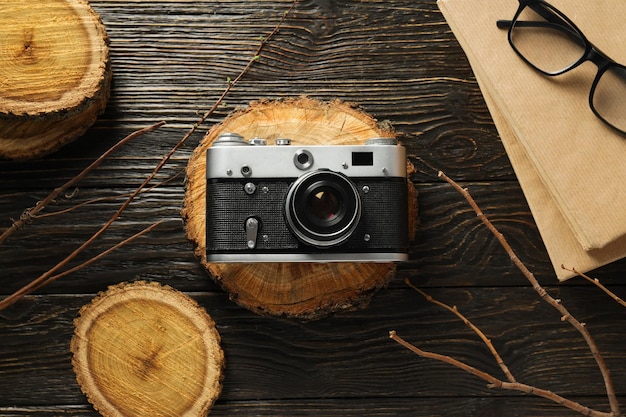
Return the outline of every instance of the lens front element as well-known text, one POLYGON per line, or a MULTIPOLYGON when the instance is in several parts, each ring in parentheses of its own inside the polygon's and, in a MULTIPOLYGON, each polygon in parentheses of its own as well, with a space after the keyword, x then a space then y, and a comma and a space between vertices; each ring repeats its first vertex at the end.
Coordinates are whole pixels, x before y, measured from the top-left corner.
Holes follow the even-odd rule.
POLYGON ((596 115, 610 125, 622 132, 626 132, 626 67, 619 65, 613 65, 606 68, 597 79, 592 88, 591 102, 591 106, 596 115))
POLYGON ((341 196, 332 187, 322 187, 309 195, 307 200, 306 213, 312 221, 322 223, 328 223, 337 218, 342 211, 343 207, 341 196))
POLYGON ((319 170, 306 173, 297 179, 291 186, 288 192, 285 204, 285 216, 289 229, 302 243, 319 248, 326 248, 338 245, 346 241, 352 234, 358 225, 361 215, 361 200, 356 188, 350 179, 344 175, 330 170, 319 170))
POLYGON ((622 133, 626 135, 626 67, 615 62, 589 43, 577 27, 561 12, 546 2, 538 0, 520 0, 523 4, 512 20, 509 32, 509 42, 518 55, 536 69, 546 75, 555 76, 574 68, 588 60, 593 61, 598 67, 598 72, 593 84, 589 98, 589 103, 594 113, 607 124, 622 133))
POLYGON ((540 71, 550 75, 556 75, 566 71, 579 62, 584 57, 586 44, 583 37, 576 28, 561 16, 559 12, 544 3, 532 2, 520 11, 513 22, 510 34, 510 41, 515 50, 530 64, 540 71))

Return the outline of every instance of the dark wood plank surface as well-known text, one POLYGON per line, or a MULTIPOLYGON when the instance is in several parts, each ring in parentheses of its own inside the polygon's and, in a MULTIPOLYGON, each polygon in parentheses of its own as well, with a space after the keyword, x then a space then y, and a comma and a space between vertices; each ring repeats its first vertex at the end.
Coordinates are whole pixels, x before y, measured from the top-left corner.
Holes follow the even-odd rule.
MULTIPOLYGON (((618 395, 626 408, 626 311, 580 279, 558 284, 527 205, 464 54, 432 0, 380 1, 302 0, 258 60, 217 111, 163 169, 154 183, 178 176, 136 200, 119 221, 76 262, 83 261, 159 219, 166 220, 157 230, 89 267, 51 284, 0 314, 0 416, 96 415, 77 385, 71 367, 69 344, 77 311, 110 284, 139 279, 159 281, 192 295, 212 315, 222 336, 227 365, 223 391, 211 415, 276 416, 570 416, 576 413, 539 398, 486 388, 486 383, 449 366, 417 357, 387 338, 390 329, 428 350, 451 355, 500 376, 500 372, 485 347, 469 329, 449 313, 429 303, 402 282, 407 277, 439 299, 456 306, 487 333, 520 381, 549 389, 608 412, 602 380, 591 355, 579 335, 539 299, 462 198, 434 175, 439 168, 465 185, 544 286, 588 326, 610 366, 618 395), (389 121, 399 133, 418 171, 411 178, 419 192, 419 228, 409 262, 401 265, 389 287, 377 293, 367 308, 309 322, 256 315, 235 305, 198 264, 185 237, 180 216, 186 161, 205 131, 236 108, 255 100, 302 96, 326 100, 339 99, 354 103, 381 121, 389 121)), ((0 293, 5 296, 46 270, 90 236, 113 212, 216 99, 254 54, 261 36, 269 33, 292 3, 288 1, 137 1, 91 0, 110 34, 114 82, 108 109, 81 140, 38 162, 0 162, 0 228, 5 228, 26 209, 79 172, 107 148, 131 132, 164 119, 169 124, 128 144, 79 184, 73 195, 60 197, 46 212, 65 209, 94 198, 110 197, 66 214, 40 219, 20 231, 0 248, 0 293)), ((623 260, 592 273, 622 297, 626 297, 623 260)))

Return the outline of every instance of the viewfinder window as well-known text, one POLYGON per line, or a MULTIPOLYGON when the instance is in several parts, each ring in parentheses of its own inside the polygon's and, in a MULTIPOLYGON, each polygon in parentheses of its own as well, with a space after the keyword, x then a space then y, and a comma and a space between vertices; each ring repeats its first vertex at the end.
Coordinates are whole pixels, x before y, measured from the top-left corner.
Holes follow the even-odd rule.
POLYGON ((373 164, 373 152, 352 152, 352 165, 355 166, 372 166, 373 164))

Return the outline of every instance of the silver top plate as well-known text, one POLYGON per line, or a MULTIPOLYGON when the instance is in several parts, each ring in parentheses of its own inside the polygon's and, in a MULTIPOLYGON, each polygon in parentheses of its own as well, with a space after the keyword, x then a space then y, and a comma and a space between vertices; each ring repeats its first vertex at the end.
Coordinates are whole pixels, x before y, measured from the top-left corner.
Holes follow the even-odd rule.
POLYGON ((207 160, 206 175, 207 179, 226 178, 240 179, 257 178, 295 178, 309 171, 320 169, 328 169, 342 173, 349 177, 399 177, 406 178, 406 149, 400 145, 286 145, 279 146, 270 145, 268 146, 215 146, 207 149, 207 160))

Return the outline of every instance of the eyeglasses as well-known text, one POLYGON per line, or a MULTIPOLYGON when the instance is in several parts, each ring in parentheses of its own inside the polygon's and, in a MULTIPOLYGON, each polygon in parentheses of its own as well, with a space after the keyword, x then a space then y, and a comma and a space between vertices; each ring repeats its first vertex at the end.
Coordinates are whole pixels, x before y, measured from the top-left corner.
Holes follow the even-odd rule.
POLYGON ((573 69, 587 61, 592 61, 598 68, 589 96, 589 104, 592 110, 599 119, 622 134, 626 135, 626 66, 617 63, 602 52, 590 42, 567 16, 544 0, 519 0, 520 5, 512 20, 499 20, 496 25, 500 28, 508 28, 508 40, 513 49, 526 63, 547 76, 557 76, 573 69))

